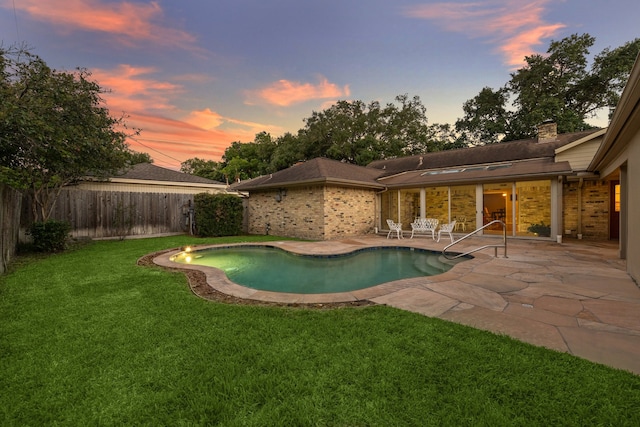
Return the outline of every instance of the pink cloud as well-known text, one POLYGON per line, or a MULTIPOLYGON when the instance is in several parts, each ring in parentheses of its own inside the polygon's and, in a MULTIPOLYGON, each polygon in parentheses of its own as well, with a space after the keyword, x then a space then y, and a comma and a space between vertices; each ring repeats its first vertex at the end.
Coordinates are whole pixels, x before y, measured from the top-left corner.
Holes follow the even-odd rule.
POLYGON ((195 42, 195 37, 187 32, 172 28, 163 22, 164 14, 159 2, 153 1, 145 3, 123 1, 117 2, 108 2, 101 0, 20 0, 12 3, 12 7, 22 11, 29 15, 32 19, 51 24, 61 32, 86 31, 110 34, 119 38, 120 42, 132 44, 141 41, 160 43, 164 46, 171 44, 182 47, 189 46, 195 42))
POLYGON ((404 9, 405 15, 409 17, 434 21, 448 31, 462 33, 474 38, 487 38, 497 45, 496 50, 504 55, 506 65, 517 67, 523 65, 525 57, 535 52, 534 46, 543 45, 543 40, 556 34, 566 25, 559 23, 551 24, 545 21, 543 17, 550 0, 497 0, 490 2, 450 3, 436 3, 413 6, 404 9))
POLYGON ((197 157, 204 159, 219 161, 230 143, 234 141, 245 141, 252 140, 256 133, 244 132, 232 132, 213 129, 205 129, 182 120, 178 120, 154 115, 136 114, 129 115, 126 121, 129 127, 142 129, 140 135, 129 139, 130 148, 136 151, 148 153, 154 159, 157 164, 179 169, 180 163, 190 158, 197 157))
POLYGON ((157 70, 151 67, 139 67, 123 64, 113 69, 98 69, 93 71, 92 77, 101 87, 110 90, 102 95, 106 105, 114 116, 119 116, 123 111, 126 115, 126 123, 129 129, 141 129, 141 135, 130 138, 130 147, 136 151, 146 152, 159 162, 179 170, 180 162, 195 157, 219 161, 228 146, 234 141, 251 142, 257 133, 265 131, 277 134, 282 132, 281 128, 274 126, 226 117, 208 108, 191 111, 181 111, 173 102, 174 98, 182 95, 185 90, 183 86, 174 83, 153 78, 157 70))
POLYGON ((319 99, 334 98, 349 96, 350 92, 348 85, 341 88, 337 85, 329 82, 326 78, 320 77, 318 84, 297 82, 283 79, 272 83, 264 88, 247 92, 247 104, 265 103, 282 107, 285 107, 311 100, 319 99))
POLYGON ((173 119, 155 115, 135 114, 130 115, 126 120, 129 127, 142 129, 142 133, 129 139, 130 148, 136 151, 148 153, 155 160, 158 165, 179 169, 180 163, 190 158, 196 157, 208 160, 220 161, 227 147, 234 141, 248 142, 254 140, 256 134, 262 131, 273 133, 279 133, 283 130, 277 127, 227 118, 209 109, 189 113, 184 120, 173 119))
POLYGON ((175 108, 170 101, 171 97, 183 92, 183 87, 176 84, 147 77, 157 71, 152 67, 137 67, 126 64, 122 64, 113 70, 99 69, 92 70, 92 78, 98 82, 100 86, 109 91, 103 95, 110 109, 129 112, 134 112, 154 110, 170 110, 175 108))

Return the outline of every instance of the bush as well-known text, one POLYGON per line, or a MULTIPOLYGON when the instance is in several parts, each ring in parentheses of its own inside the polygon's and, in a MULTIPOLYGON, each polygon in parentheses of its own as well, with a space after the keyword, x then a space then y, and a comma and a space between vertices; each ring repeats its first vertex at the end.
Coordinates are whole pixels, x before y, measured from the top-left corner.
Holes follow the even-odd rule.
POLYGON ((228 194, 217 194, 213 195, 205 193, 195 195, 194 200, 196 230, 198 235, 202 237, 210 237, 238 235, 242 233, 243 209, 243 205, 242 201, 239 197, 228 194))
POLYGON ((551 233, 551 229, 549 225, 547 225, 543 222, 539 223, 538 225, 538 223, 532 224, 527 228, 528 232, 530 232, 542 237, 549 237, 551 233))
POLYGON ((57 252, 65 250, 67 247, 67 242, 71 228, 70 223, 52 220, 48 220, 43 222, 36 222, 32 224, 28 232, 33 238, 33 246, 36 251, 45 252, 57 252))

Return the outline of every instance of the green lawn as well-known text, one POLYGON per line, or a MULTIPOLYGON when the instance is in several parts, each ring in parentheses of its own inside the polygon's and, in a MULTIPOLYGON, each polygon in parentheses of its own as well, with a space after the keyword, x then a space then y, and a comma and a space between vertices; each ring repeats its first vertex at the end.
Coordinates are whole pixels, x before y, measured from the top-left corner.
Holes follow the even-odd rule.
POLYGON ((199 240, 188 236, 151 239, 95 242, 67 253, 19 261, 10 274, 0 277, 0 425, 129 425, 320 426, 528 425, 640 425, 640 377, 566 355, 525 344, 505 337, 387 307, 377 306, 328 310, 232 305, 202 300, 191 293, 183 274, 135 265, 138 258, 148 253, 187 244, 236 241, 240 238, 199 240))

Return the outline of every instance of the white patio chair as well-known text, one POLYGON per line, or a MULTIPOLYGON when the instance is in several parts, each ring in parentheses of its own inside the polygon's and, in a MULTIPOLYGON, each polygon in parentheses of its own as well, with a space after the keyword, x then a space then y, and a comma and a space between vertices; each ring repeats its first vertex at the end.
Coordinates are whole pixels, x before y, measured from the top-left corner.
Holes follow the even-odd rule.
POLYGON ((443 224, 441 225, 439 230, 438 231, 438 235, 437 242, 439 242, 441 237, 442 232, 443 233, 448 233, 450 237, 452 244, 454 241, 454 239, 452 235, 456 222, 455 220, 447 224, 443 224))
POLYGON ((455 218, 456 221, 455 230, 459 230, 466 231, 466 216, 459 216, 455 218))
POLYGON ((439 224, 439 220, 434 218, 417 218, 411 225, 412 229, 411 238, 413 238, 415 233, 431 233, 432 240, 435 240, 435 232, 439 224))
POLYGON ((387 240, 389 238, 392 232, 396 232, 397 234, 398 239, 402 239, 403 238, 402 233, 402 224, 400 223, 396 223, 390 219, 386 220, 390 230, 387 236, 387 240))

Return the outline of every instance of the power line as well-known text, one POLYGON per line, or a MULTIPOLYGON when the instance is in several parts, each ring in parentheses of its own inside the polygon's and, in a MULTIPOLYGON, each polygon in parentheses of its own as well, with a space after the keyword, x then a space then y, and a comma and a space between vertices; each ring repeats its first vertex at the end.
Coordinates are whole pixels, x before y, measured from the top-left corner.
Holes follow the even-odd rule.
POLYGON ((15 0, 13 0, 13 8, 15 25, 16 29, 17 39, 18 43, 21 40, 19 31, 17 15, 16 11, 15 0))
POLYGON ((138 140, 136 138, 130 137, 128 137, 139 144, 144 147, 148 149, 158 153, 171 159, 176 161, 180 163, 182 163, 182 161, 164 153, 158 150, 148 146, 142 143, 138 140))

